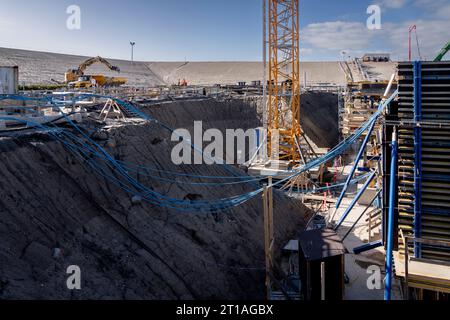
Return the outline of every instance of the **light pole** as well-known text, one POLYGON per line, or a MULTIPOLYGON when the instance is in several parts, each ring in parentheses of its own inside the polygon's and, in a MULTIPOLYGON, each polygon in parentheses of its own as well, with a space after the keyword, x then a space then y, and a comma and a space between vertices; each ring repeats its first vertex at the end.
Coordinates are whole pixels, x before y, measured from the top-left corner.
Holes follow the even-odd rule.
POLYGON ((133 65, 134 62, 134 47, 136 43, 134 42, 130 42, 131 48, 131 59, 133 65))

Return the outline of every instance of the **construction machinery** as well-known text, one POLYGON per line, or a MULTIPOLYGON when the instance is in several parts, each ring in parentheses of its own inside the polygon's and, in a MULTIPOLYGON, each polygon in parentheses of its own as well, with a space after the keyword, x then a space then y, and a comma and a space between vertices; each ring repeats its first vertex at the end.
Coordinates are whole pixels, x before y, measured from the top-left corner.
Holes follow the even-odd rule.
POLYGON ((299 0, 268 0, 268 24, 269 30, 268 34, 269 64, 269 76, 267 90, 267 117, 268 141, 268 152, 271 158, 296 162, 300 159, 299 140, 302 133, 300 125, 300 54, 299 42, 300 38, 299 25, 299 0))
POLYGON ((65 83, 71 87, 80 88, 87 88, 99 86, 99 87, 108 86, 119 86, 127 83, 127 79, 122 77, 107 77, 103 75, 85 75, 85 72, 88 67, 96 63, 102 63, 109 69, 116 72, 120 72, 120 69, 116 66, 114 66, 105 59, 99 56, 88 59, 89 60, 84 61, 77 69, 72 69, 68 70, 65 74, 65 83))
POLYGON ((438 62, 442 61, 442 60, 446 54, 450 51, 450 42, 448 42, 442 49, 434 60, 434 62, 438 62))
POLYGON ((412 61, 412 34, 414 31, 416 40, 418 54, 421 61, 422 59, 420 48, 419 40, 417 32, 417 27, 416 25, 412 25, 409 29, 409 61, 412 61))

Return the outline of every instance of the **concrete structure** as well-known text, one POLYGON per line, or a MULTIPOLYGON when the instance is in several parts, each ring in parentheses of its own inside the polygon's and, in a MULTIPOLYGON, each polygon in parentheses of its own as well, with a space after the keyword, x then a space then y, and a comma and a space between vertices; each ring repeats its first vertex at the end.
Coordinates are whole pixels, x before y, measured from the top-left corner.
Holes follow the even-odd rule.
POLYGON ((0 66, 0 94, 17 94, 18 92, 18 83, 19 71, 17 66, 9 67, 11 66, 0 66))

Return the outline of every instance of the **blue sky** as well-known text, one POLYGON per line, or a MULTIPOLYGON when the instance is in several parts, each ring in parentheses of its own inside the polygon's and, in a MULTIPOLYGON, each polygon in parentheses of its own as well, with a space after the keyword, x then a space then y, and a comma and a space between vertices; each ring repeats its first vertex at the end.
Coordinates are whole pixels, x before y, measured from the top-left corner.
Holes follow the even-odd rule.
MULTIPOLYGON (((130 0, 126 1, 86 0, 0 0, 0 47, 7 47, 85 55, 101 55, 106 57, 130 59, 130 39, 136 42, 135 59, 149 61, 180 61, 186 59, 190 61, 255 61, 261 59, 262 45, 262 0, 130 0), (70 30, 66 29, 67 7, 74 4, 81 8, 81 30, 70 30)), ((320 0, 300 0, 302 60, 337 60, 344 49, 349 55, 358 56, 366 52, 391 52, 396 59, 405 59, 407 55, 408 26, 416 22, 423 56, 432 58, 450 38, 450 0, 320 0), (377 3, 382 9, 382 29, 372 31, 366 28, 367 6, 377 3)))

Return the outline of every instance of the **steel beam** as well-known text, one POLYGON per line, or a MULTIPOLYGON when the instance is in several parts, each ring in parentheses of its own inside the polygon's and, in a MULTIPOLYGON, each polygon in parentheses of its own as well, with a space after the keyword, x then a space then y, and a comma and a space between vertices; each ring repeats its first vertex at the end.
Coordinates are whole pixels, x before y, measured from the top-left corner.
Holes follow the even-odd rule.
POLYGON ((377 241, 365 244, 361 246, 357 247, 353 249, 353 253, 357 255, 377 248, 383 246, 383 244, 382 240, 379 240, 377 241))
MULTIPOLYGON (((422 66, 420 61, 414 61, 414 120, 416 124, 414 128, 414 238, 421 238, 422 234, 422 156, 422 129, 418 124, 422 119, 422 66)), ((421 257, 421 243, 414 243, 414 252, 416 259, 421 257)))
POLYGON ((278 156, 281 160, 299 161, 300 158, 295 141, 301 135, 300 116, 300 42, 299 9, 299 0, 268 0, 268 38, 269 60, 269 79, 267 91, 268 96, 267 107, 268 111, 267 115, 268 127, 268 151, 269 157, 273 160, 278 160, 278 156), (279 141, 279 155, 274 153, 278 151, 272 144, 272 136, 278 134, 274 131, 278 131, 279 141))
POLYGON ((386 265, 385 294, 385 300, 391 300, 392 275, 393 269, 393 256, 394 234, 394 230, 396 202, 396 195, 397 191, 395 187, 396 185, 398 158, 397 134, 394 128, 394 131, 392 141, 392 148, 390 178, 390 189, 388 214, 387 231, 386 265))

